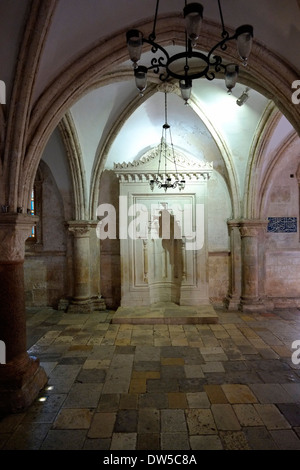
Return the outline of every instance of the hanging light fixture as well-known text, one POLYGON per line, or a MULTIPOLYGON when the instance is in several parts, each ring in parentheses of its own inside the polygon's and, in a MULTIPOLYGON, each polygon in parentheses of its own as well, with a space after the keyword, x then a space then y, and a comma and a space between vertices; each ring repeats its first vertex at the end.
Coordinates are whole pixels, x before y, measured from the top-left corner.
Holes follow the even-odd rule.
POLYGON ((192 80, 203 77, 209 80, 213 80, 216 73, 223 71, 225 76, 225 82, 229 94, 235 85, 238 77, 239 70, 239 66, 235 64, 223 64, 222 59, 219 55, 215 55, 216 49, 226 50, 228 41, 236 41, 238 54, 245 67, 252 47, 253 29, 251 25, 243 25, 237 28, 235 32, 231 37, 225 29, 220 1, 218 0, 218 4, 222 29, 221 35, 222 39, 206 54, 194 50, 197 44, 200 35, 203 18, 203 6, 198 3, 193 3, 187 4, 185 0, 185 5, 183 9, 183 16, 185 23, 185 51, 171 56, 170 56, 166 49, 156 42, 156 28, 157 16, 159 5, 159 0, 157 0, 152 33, 146 39, 142 32, 136 29, 129 30, 126 35, 129 54, 131 60, 133 64, 136 85, 142 95, 147 86, 147 72, 150 70, 159 75, 160 81, 167 81, 170 77, 178 79, 182 97, 186 105, 191 94, 192 86, 192 80), (144 42, 150 45, 153 54, 163 54, 158 57, 153 57, 150 66, 137 65, 141 57, 144 42), (199 71, 195 71, 196 64, 199 64, 199 71))
POLYGON ((161 141, 159 147, 159 156, 158 169, 157 174, 155 178, 150 180, 150 187, 153 192, 155 185, 159 188, 163 188, 165 192, 169 189, 175 189, 178 187, 179 190, 183 190, 185 187, 185 180, 183 179, 180 180, 178 175, 175 155, 171 132, 171 128, 168 123, 167 112, 167 92, 165 92, 165 121, 162 127, 162 132, 161 141), (172 165, 174 165, 174 170, 170 169, 170 164, 168 166, 168 161, 172 165), (175 180, 172 180, 171 175, 175 171, 175 180), (168 145, 168 137, 170 143, 168 145))
POLYGON ((250 88, 246 87, 241 96, 236 100, 236 104, 239 106, 243 106, 245 102, 249 99, 249 95, 248 93, 249 89, 250 88))

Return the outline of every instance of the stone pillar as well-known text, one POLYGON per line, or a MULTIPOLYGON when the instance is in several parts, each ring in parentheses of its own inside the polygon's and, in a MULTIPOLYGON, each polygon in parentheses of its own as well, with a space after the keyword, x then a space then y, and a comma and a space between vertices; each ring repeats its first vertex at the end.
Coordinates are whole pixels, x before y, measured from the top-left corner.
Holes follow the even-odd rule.
POLYGON ((230 251, 231 255, 230 260, 229 285, 228 295, 225 301, 225 306, 226 304, 228 310, 238 310, 240 305, 241 289, 242 276, 241 267, 241 247, 240 224, 240 220, 230 220, 226 223, 228 224, 228 228, 230 240, 230 251))
POLYGON ((100 292, 98 296, 93 295, 91 287, 91 256, 92 258, 90 243, 91 231, 93 227, 95 230, 95 225, 88 221, 69 221, 69 231, 73 233, 73 238, 74 242, 73 249, 73 257, 74 261, 73 266, 74 287, 73 298, 68 310, 69 313, 89 313, 95 310, 103 310, 105 307, 103 299, 101 299, 100 292))
POLYGON ((264 232, 266 228, 267 222, 259 220, 243 220, 240 224, 241 241, 242 251, 242 282, 241 305, 242 311, 257 312, 264 310, 264 299, 263 276, 262 277, 264 263, 263 252, 260 247, 263 247, 264 236, 264 232))
POLYGON ((22 214, 0 213, 0 340, 5 343, 6 363, 0 365, 0 415, 19 412, 25 409, 30 405, 47 382, 47 377, 45 372, 40 366, 39 360, 35 357, 30 357, 27 352, 26 343, 26 320, 24 290, 24 273, 23 266, 24 262, 25 242, 38 218, 28 215, 22 214))

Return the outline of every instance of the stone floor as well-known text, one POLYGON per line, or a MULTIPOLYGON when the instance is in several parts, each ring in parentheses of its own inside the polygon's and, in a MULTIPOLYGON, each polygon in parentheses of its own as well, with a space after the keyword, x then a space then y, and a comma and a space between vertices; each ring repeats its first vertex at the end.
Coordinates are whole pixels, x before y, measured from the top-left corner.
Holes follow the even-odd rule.
POLYGON ((112 324, 113 312, 105 311, 88 314, 70 314, 46 308, 28 311, 28 353, 38 356, 49 377, 48 385, 26 412, 8 416, 0 420, 0 450, 166 450, 170 451, 225 450, 300 450, 300 365, 292 363, 292 352, 297 360, 297 350, 293 349, 292 343, 300 338, 300 310, 293 310, 249 315, 218 310, 219 324, 156 324, 152 325, 112 324))

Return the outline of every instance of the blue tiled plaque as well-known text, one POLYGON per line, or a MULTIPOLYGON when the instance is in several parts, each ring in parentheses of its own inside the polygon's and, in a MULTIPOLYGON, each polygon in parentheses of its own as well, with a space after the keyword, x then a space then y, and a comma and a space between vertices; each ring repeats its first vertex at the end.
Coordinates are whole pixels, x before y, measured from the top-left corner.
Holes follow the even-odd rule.
POLYGON ((267 230, 268 232, 277 233, 290 233, 297 232, 297 217, 268 217, 268 223, 267 230))

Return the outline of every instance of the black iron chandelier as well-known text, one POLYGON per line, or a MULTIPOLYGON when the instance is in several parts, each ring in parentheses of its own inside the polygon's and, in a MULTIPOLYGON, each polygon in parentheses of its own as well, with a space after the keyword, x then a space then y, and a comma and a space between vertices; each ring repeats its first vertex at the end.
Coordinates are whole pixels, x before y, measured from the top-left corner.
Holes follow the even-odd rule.
POLYGON ((185 3, 183 14, 185 22, 185 51, 180 53, 170 56, 166 49, 156 42, 156 26, 159 4, 159 0, 157 0, 152 33, 146 39, 141 31, 134 29, 129 30, 126 35, 129 54, 130 58, 133 63, 135 80, 138 89, 142 95, 147 86, 147 72, 151 71, 159 75, 159 79, 164 82, 171 78, 178 79, 182 97, 186 105, 190 97, 192 88, 192 80, 204 77, 209 80, 214 80, 216 73, 224 72, 227 90, 230 94, 237 81, 239 70, 239 66, 233 63, 223 64, 221 56, 214 53, 219 49, 225 52, 228 41, 236 41, 238 54, 245 67, 252 47, 253 27, 246 24, 238 27, 232 37, 225 29, 220 1, 218 0, 219 13, 222 26, 221 39, 207 54, 194 50, 197 44, 200 34, 203 17, 203 6, 198 3, 185 3), (143 43, 151 45, 151 52, 157 55, 151 59, 151 64, 147 67, 143 65, 138 65, 142 52, 143 43))
POLYGON ((183 179, 180 180, 177 170, 176 160, 172 138, 171 129, 170 125, 168 124, 167 109, 167 92, 165 92, 165 121, 162 127, 162 132, 161 141, 159 147, 159 157, 157 174, 155 178, 150 180, 150 187, 153 192, 155 185, 160 189, 163 188, 165 192, 169 189, 175 189, 178 187, 179 191, 185 188, 185 180, 183 179), (169 168, 168 162, 174 165, 174 170, 169 168), (170 174, 175 173, 175 179, 173 182, 170 174), (168 143, 168 137, 169 138, 170 146, 168 143))

